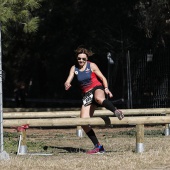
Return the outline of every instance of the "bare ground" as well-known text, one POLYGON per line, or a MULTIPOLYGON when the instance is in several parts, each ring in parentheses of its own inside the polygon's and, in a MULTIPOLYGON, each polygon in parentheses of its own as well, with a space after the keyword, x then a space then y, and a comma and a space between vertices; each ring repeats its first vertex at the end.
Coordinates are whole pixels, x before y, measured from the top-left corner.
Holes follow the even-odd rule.
MULTIPOLYGON (((117 127, 109 128, 95 127, 94 129, 99 139, 100 143, 104 145, 106 152, 105 154, 97 155, 86 155, 86 150, 94 148, 91 142, 86 136, 82 138, 76 136, 76 128, 62 129, 51 129, 31 128, 27 130, 27 143, 28 151, 27 155, 21 156, 16 155, 17 147, 17 143, 18 139, 17 136, 7 137, 4 138, 6 145, 5 150, 10 154, 10 160, 4 160, 0 161, 0 168, 7 170, 52 170, 93 170, 114 170, 120 170, 124 169, 131 170, 136 169, 140 170, 144 169, 151 170, 157 170, 170 169, 170 138, 161 134, 156 135, 152 133, 152 135, 146 135, 144 143, 145 151, 142 153, 135 153, 136 143, 136 139, 134 135, 135 127, 117 127), (39 156, 31 155, 31 153, 35 153, 52 154, 51 156, 39 156), (13 147, 9 147, 7 144, 14 140, 13 147)), ((164 126, 158 126, 154 127, 145 127, 145 130, 149 131, 157 131, 164 132, 164 126)), ((9 132, 16 133, 16 130, 12 129, 4 129, 4 132, 9 132)))

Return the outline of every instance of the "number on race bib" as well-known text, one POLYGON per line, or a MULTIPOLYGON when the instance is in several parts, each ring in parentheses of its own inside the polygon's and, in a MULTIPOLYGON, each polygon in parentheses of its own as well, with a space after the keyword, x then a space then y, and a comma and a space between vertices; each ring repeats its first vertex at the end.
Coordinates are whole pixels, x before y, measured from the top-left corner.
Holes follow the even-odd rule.
POLYGON ((87 93, 83 98, 83 105, 86 106, 92 103, 93 99, 93 95, 90 91, 90 93, 87 93))

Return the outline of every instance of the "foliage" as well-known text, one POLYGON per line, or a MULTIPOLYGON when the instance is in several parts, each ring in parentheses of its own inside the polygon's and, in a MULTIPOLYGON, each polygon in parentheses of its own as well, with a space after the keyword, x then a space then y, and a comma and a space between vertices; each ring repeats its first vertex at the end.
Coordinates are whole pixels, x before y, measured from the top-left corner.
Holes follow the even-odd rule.
POLYGON ((65 92, 63 85, 68 73, 70 66, 74 64, 74 51, 77 46, 83 44, 92 49, 95 54, 90 60, 95 62, 99 67, 105 76, 107 76, 107 52, 111 52, 115 62, 114 69, 114 82, 118 82, 119 86, 113 89, 120 93, 124 93, 126 86, 124 77, 120 80, 120 75, 125 76, 125 55, 128 50, 147 50, 152 48, 156 48, 161 45, 168 48, 169 42, 169 1, 153 0, 133 0, 129 1, 121 0, 108 0, 107 2, 103 0, 85 0, 73 0, 69 1, 57 0, 6 0, 4 1, 0 0, 0 21, 2 22, 3 30, 3 68, 6 73, 6 80, 4 83, 4 93, 5 97, 11 97, 17 81, 23 81, 27 84, 30 98, 44 98, 67 99, 80 99, 80 94, 73 79, 73 85, 69 92, 65 92))
POLYGON ((137 16, 138 24, 139 28, 144 30, 147 38, 151 38, 155 37, 157 40, 156 44, 157 43, 159 43, 163 45, 164 46, 166 45, 165 38, 166 34, 170 34, 170 30, 168 31, 170 16, 169 9, 170 11, 170 4, 168 0, 140 0, 135 6, 135 12, 136 10, 138 14, 137 16))
POLYGON ((37 31, 38 26, 39 18, 34 16, 32 13, 34 10, 40 8, 40 4, 41 0, 4 0, 0 0, 0 21, 2 24, 2 31, 7 34, 8 27, 22 28, 25 32, 33 32, 37 31))

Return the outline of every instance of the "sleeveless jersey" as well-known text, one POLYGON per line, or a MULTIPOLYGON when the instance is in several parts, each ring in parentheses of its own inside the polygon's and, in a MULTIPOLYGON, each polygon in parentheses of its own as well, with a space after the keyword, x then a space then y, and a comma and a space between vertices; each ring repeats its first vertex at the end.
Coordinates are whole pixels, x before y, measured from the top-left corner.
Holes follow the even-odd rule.
POLYGON ((83 93, 85 93, 97 86, 102 86, 102 84, 98 79, 95 73, 93 72, 92 71, 90 67, 90 63, 88 60, 87 63, 86 67, 84 71, 80 71, 79 68, 78 69, 75 65, 75 74, 77 77, 77 79, 79 83, 81 89, 83 93))

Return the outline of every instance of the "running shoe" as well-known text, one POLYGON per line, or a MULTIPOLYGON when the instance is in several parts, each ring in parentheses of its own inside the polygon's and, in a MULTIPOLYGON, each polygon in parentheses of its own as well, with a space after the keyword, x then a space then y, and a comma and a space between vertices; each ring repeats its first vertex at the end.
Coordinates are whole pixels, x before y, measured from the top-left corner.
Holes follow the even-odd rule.
POLYGON ((105 151, 103 147, 103 145, 95 145, 94 149, 90 150, 85 153, 89 154, 103 154, 105 151))
POLYGON ((117 109, 116 108, 115 113, 114 111, 116 118, 117 116, 119 120, 122 120, 124 117, 123 113, 121 112, 123 111, 121 111, 117 109))

